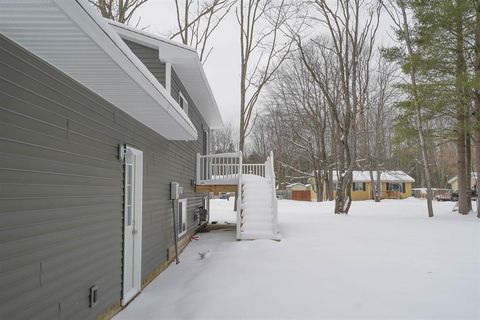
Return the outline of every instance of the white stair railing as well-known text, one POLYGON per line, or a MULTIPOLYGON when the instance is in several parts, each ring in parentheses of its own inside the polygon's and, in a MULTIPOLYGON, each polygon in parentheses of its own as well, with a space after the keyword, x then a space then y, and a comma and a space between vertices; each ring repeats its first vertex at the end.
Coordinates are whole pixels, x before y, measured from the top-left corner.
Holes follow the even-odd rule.
MULTIPOLYGON (((239 174, 238 177, 237 194, 237 198, 235 199, 237 202, 237 213, 236 211, 237 217, 236 240, 240 240, 241 238, 241 234, 242 214, 242 198, 243 194, 242 185, 243 184, 242 179, 242 174, 239 174)), ((242 165, 242 153, 240 150, 239 154, 240 158, 239 159, 239 166, 241 169, 242 165)))
POLYGON ((271 151, 269 156, 265 164, 267 173, 266 177, 270 182, 272 186, 272 190, 271 194, 272 198, 273 215, 274 225, 274 229, 273 231, 275 235, 279 235, 278 220, 278 200, 276 196, 276 179, 275 175, 274 166, 273 151, 271 151))
POLYGON ((243 164, 242 167, 242 174, 249 174, 265 177, 265 163, 261 164, 243 164))

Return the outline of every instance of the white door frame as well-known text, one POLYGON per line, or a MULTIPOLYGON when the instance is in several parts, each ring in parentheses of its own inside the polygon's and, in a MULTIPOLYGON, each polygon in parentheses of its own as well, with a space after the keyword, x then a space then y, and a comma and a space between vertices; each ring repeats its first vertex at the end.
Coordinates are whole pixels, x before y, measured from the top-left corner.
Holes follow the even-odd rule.
POLYGON ((125 174, 124 213, 123 254, 123 284, 122 305, 126 305, 129 301, 139 293, 141 289, 141 264, 142 242, 142 210, 143 188, 143 152, 130 146, 126 146, 124 159, 125 161, 124 169, 125 174), (129 190, 133 193, 129 202, 127 199, 129 190), (130 181, 127 170, 131 170, 132 176, 130 181), (131 189, 127 189, 127 183, 131 183, 131 189), (131 165, 131 169, 127 168, 131 165))

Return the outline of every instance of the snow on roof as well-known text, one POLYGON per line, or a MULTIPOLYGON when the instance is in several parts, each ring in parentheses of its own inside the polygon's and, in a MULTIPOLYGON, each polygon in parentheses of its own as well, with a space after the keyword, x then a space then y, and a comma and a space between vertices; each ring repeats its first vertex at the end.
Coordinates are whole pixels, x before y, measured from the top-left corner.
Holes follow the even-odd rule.
MULTIPOLYGON (((385 182, 416 182, 413 178, 404 172, 402 171, 382 171, 381 174, 380 181, 385 182)), ((371 182, 370 175, 370 171, 352 171, 353 178, 353 182, 371 182)), ((337 176, 335 173, 333 176, 333 181, 337 183, 337 176)), ((377 171, 373 171, 374 181, 377 177, 377 171)))
POLYGON ((291 188, 298 185, 306 187, 307 186, 302 183, 300 183, 296 182, 298 183, 293 183, 286 185, 286 188, 291 188))

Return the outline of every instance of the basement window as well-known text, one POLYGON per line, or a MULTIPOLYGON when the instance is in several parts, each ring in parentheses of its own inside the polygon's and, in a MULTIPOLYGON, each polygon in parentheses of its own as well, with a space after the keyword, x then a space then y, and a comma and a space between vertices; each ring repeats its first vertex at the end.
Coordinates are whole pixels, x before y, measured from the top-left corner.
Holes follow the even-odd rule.
POLYGON ((180 106, 184 111, 188 116, 188 102, 184 95, 183 96, 182 92, 179 92, 179 104, 180 106))
POLYGON ((178 237, 180 237, 187 233, 187 199, 181 199, 178 201, 177 218, 177 223, 178 223, 177 227, 178 237))

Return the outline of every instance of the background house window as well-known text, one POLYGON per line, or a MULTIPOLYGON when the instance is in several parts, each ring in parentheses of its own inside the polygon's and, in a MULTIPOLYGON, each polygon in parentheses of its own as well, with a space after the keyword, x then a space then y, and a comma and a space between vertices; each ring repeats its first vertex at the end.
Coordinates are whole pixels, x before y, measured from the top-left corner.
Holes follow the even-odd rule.
POLYGON ((404 184, 402 183, 386 183, 387 192, 388 191, 392 191, 399 192, 403 193, 404 188, 404 184))
POLYGON ((366 183, 362 182, 353 182, 352 189, 354 191, 366 191, 366 183))
POLYGON ((184 95, 183 96, 182 92, 179 92, 179 103, 180 107, 184 110, 187 115, 188 115, 188 102, 184 95))
POLYGON ((183 235, 187 232, 187 199, 181 199, 178 201, 178 205, 177 214, 178 214, 177 219, 178 224, 177 228, 178 236, 179 237, 183 235))

